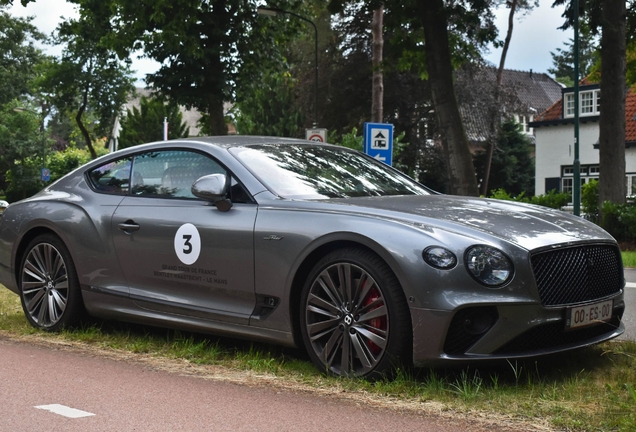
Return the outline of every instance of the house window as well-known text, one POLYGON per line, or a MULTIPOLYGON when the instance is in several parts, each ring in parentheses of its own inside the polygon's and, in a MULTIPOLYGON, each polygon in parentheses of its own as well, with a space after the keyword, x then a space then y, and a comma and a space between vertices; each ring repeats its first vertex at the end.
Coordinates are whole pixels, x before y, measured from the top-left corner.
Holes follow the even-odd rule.
POLYGON ((565 95, 565 117, 574 117, 575 109, 574 99, 574 95, 571 93, 565 95))
POLYGON ((636 175, 628 175, 627 178, 627 195, 631 197, 632 197, 636 196, 636 175))
MULTIPOLYGON (((561 185, 561 191, 571 195, 573 191, 573 174, 574 170, 572 166, 561 166, 561 175, 560 179, 561 185)), ((593 180, 598 181, 599 177, 600 169, 599 165, 585 165, 580 167, 580 173, 581 187, 593 180)), ((625 182, 627 194, 627 197, 636 198, 636 173, 630 173, 626 175, 625 182)), ((554 180, 559 181, 558 177, 554 180)), ((546 189, 547 192, 550 189, 546 189)))
MULTIPOLYGON (((600 107, 601 99, 600 90, 591 90, 587 91, 583 91, 579 92, 579 116, 585 116, 598 115, 600 112, 600 107)), ((574 117, 575 112, 574 101, 574 93, 569 93, 565 95, 564 113, 564 117, 574 117)))
POLYGON ((516 119, 518 124, 519 124, 519 130, 524 133, 530 135, 534 134, 533 133, 533 128, 529 127, 529 123, 533 121, 533 115, 518 115, 516 119))
POLYGON ((562 181, 562 189, 561 187, 562 192, 567 193, 571 195, 572 194, 573 186, 573 178, 563 178, 562 181))

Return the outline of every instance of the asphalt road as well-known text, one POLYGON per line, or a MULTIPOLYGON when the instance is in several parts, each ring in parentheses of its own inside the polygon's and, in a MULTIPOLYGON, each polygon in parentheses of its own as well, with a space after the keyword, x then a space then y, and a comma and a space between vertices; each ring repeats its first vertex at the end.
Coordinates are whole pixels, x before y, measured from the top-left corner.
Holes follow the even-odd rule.
POLYGON ((47 430, 68 432, 103 431, 309 431, 345 430, 349 432, 364 431, 446 431, 450 432, 527 431, 528 426, 481 418, 474 420, 439 416, 416 411, 405 412, 371 405, 367 402, 348 400, 338 396, 284 389, 268 386, 241 385, 217 378, 207 379, 170 372, 127 359, 121 360, 111 359, 85 352, 11 341, 0 338, 0 432, 47 430))
POLYGON ((626 328, 625 333, 618 339, 632 340, 636 340, 636 269, 625 269, 625 277, 627 284, 625 291, 625 297, 626 309, 623 318, 626 328))

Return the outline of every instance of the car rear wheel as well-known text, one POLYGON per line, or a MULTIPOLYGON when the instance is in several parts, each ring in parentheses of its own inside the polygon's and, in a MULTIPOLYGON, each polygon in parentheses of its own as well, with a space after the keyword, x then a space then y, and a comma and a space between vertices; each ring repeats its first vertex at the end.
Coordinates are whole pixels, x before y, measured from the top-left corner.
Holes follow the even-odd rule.
POLYGON ((57 236, 46 234, 37 237, 30 242, 22 259, 20 269, 20 290, 22 307, 28 320, 34 327, 49 331, 55 331, 77 323, 83 315, 84 307, 75 268, 69 252, 63 242, 57 236))
POLYGON ((372 252, 359 249, 349 248, 337 250, 328 254, 315 265, 304 286, 301 301, 301 331, 306 348, 314 364, 320 369, 332 375, 376 378, 390 371, 402 361, 406 360, 412 340, 409 314, 403 292, 394 274, 385 262, 372 252))

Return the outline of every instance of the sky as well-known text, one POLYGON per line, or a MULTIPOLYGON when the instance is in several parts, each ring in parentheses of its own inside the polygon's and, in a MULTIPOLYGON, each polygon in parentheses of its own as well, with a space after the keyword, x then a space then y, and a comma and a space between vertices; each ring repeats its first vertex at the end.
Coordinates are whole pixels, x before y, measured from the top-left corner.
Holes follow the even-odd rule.
MULTIPOLYGON (((556 29, 565 21, 561 17, 564 7, 552 8, 553 0, 540 0, 540 5, 526 16, 515 18, 511 43, 507 56, 505 65, 506 69, 540 72, 547 72, 548 68, 552 67, 552 58, 549 52, 556 52, 556 48, 562 48, 564 42, 573 37, 572 31, 563 31, 556 29)), ((15 16, 35 16, 33 24, 46 34, 51 34, 60 21, 62 16, 66 18, 77 16, 74 6, 64 0, 36 0, 25 8, 21 5, 19 0, 14 0, 14 5, 8 11, 15 16)), ((133 68, 136 72, 139 86, 143 86, 143 79, 147 73, 151 73, 157 70, 158 63, 148 59, 138 59, 134 56, 133 61, 133 68)), ((504 38, 507 30, 508 8, 503 7, 496 12, 496 23, 500 31, 500 39, 504 38)), ((492 49, 484 58, 498 66, 502 49, 492 49)), ((62 50, 58 47, 44 46, 45 51, 52 55, 59 55, 62 50)))

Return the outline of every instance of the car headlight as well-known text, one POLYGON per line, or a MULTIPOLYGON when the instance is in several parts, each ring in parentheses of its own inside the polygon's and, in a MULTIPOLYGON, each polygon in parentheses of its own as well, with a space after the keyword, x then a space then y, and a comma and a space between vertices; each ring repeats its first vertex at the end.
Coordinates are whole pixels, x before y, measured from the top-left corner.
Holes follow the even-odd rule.
POLYGON ((440 269, 447 270, 453 268, 457 263, 457 259, 455 255, 449 250, 440 246, 431 246, 424 250, 422 254, 424 261, 433 267, 440 269))
POLYGON ((465 261, 470 275, 479 282, 489 287, 498 287, 504 284, 510 280, 513 274, 513 266, 511 260, 501 251, 493 247, 482 245, 477 245, 469 248, 465 254, 465 261))

